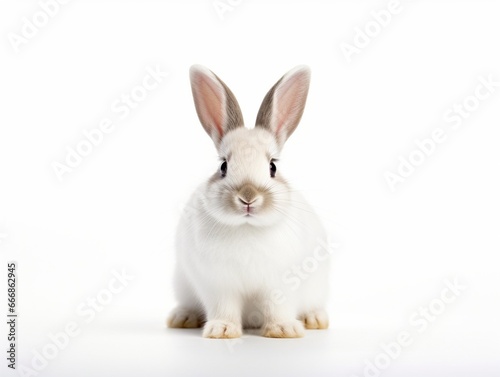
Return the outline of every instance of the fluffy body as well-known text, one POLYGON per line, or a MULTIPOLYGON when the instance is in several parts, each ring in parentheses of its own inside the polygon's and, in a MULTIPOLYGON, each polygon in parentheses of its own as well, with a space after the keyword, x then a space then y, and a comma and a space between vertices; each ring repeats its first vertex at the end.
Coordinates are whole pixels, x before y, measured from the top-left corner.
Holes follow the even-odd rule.
MULTIPOLYGON (((243 328, 260 328, 265 337, 299 337, 304 335, 304 327, 319 329, 328 327, 328 318, 324 310, 328 288, 328 262, 318 263, 318 268, 297 284, 297 277, 291 280, 293 266, 300 266, 321 246, 320 242, 326 239, 324 228, 314 211, 299 192, 293 190, 282 176, 279 167, 275 176, 270 176, 269 163, 278 159, 284 138, 275 133, 271 127, 256 127, 252 129, 241 127, 226 128, 222 137, 216 133, 219 127, 211 133, 221 158, 227 165, 227 173, 222 176, 219 171, 197 189, 188 203, 179 223, 176 240, 177 264, 174 286, 179 306, 171 313, 167 323, 171 327, 204 327, 203 336, 210 338, 232 338, 240 336, 243 328)), ((199 116, 203 124, 204 114, 199 116)), ((211 128, 205 127, 210 134, 211 128)))

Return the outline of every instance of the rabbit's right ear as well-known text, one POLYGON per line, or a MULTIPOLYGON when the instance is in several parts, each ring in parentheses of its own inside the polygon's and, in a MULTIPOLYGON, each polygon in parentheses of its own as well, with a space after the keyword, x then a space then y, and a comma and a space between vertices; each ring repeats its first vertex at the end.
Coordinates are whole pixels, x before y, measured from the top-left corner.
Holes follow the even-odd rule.
POLYGON ((215 144, 217 148, 224 135, 231 130, 243 126, 243 119, 240 108, 236 99, 228 87, 212 72, 206 68, 200 65, 193 65, 190 69, 190 78, 193 96, 196 109, 200 122, 215 144))

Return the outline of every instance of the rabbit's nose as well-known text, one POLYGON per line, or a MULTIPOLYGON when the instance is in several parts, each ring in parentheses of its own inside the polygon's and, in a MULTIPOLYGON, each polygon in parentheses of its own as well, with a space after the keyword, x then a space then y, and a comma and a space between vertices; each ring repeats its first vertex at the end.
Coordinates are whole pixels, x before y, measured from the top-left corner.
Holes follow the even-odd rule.
POLYGON ((243 204, 248 206, 252 204, 254 204, 252 203, 256 200, 251 201, 253 202, 248 202, 244 200, 240 197, 238 197, 239 202, 243 204))
POLYGON ((245 184, 245 185, 241 187, 237 194, 239 201, 246 205, 249 205, 253 203, 257 198, 259 194, 258 190, 256 190, 253 186, 249 184, 245 184))

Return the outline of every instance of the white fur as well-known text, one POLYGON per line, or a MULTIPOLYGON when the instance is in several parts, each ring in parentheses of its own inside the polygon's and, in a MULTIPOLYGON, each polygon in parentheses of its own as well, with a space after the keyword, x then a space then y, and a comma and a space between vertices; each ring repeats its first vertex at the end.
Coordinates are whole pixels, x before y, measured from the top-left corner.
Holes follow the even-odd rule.
POLYGON ((279 147, 274 134, 263 128, 248 129, 241 127, 226 133, 218 146, 220 156, 227 159, 228 168, 227 177, 214 179, 201 185, 192 196, 180 221, 176 238, 177 266, 175 281, 175 288, 179 306, 170 314, 169 327, 194 327, 198 318, 198 325, 206 321, 203 336, 213 338, 229 338, 241 336, 242 327, 260 327, 264 336, 279 337, 298 337, 303 335, 304 327, 300 319, 310 328, 325 328, 328 320, 324 311, 328 284, 328 260, 319 261, 317 269, 301 279, 293 272, 295 267, 302 266, 326 238, 323 226, 314 212, 299 192, 292 190, 278 175, 281 175, 279 162, 277 178, 272 178, 269 173, 269 159, 279 157, 279 147), (257 187, 264 187, 268 190, 253 204, 254 210, 248 217, 246 206, 238 202, 238 196, 235 187, 241 186, 246 181, 257 187), (267 194, 267 206, 262 205, 267 194), (227 205, 233 199, 234 206, 227 205))

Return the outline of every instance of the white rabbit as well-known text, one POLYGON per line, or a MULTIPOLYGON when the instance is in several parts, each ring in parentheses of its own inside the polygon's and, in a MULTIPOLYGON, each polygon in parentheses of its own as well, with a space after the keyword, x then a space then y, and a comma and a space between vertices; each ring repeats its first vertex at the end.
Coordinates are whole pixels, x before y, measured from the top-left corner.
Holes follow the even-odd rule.
POLYGON ((265 337, 302 337, 305 329, 323 329, 328 327, 328 318, 324 309, 328 290, 328 270, 327 251, 318 249, 325 238, 324 228, 313 210, 299 193, 291 189, 278 168, 278 158, 284 143, 297 127, 303 112, 309 87, 310 73, 308 67, 300 66, 287 73, 273 86, 264 99, 258 114, 255 128, 249 129, 244 127, 240 108, 232 92, 213 72, 197 64, 190 69, 191 84, 197 114, 205 130, 213 139, 221 160, 218 170, 193 195, 180 221, 176 241, 177 261, 175 281, 176 294, 179 304, 171 313, 167 321, 169 328, 183 328, 204 327, 203 336, 210 338, 234 338, 242 335, 242 328, 261 328, 265 337), (308 275, 298 269, 309 265, 308 275), (314 253, 316 258, 310 263, 314 253))

